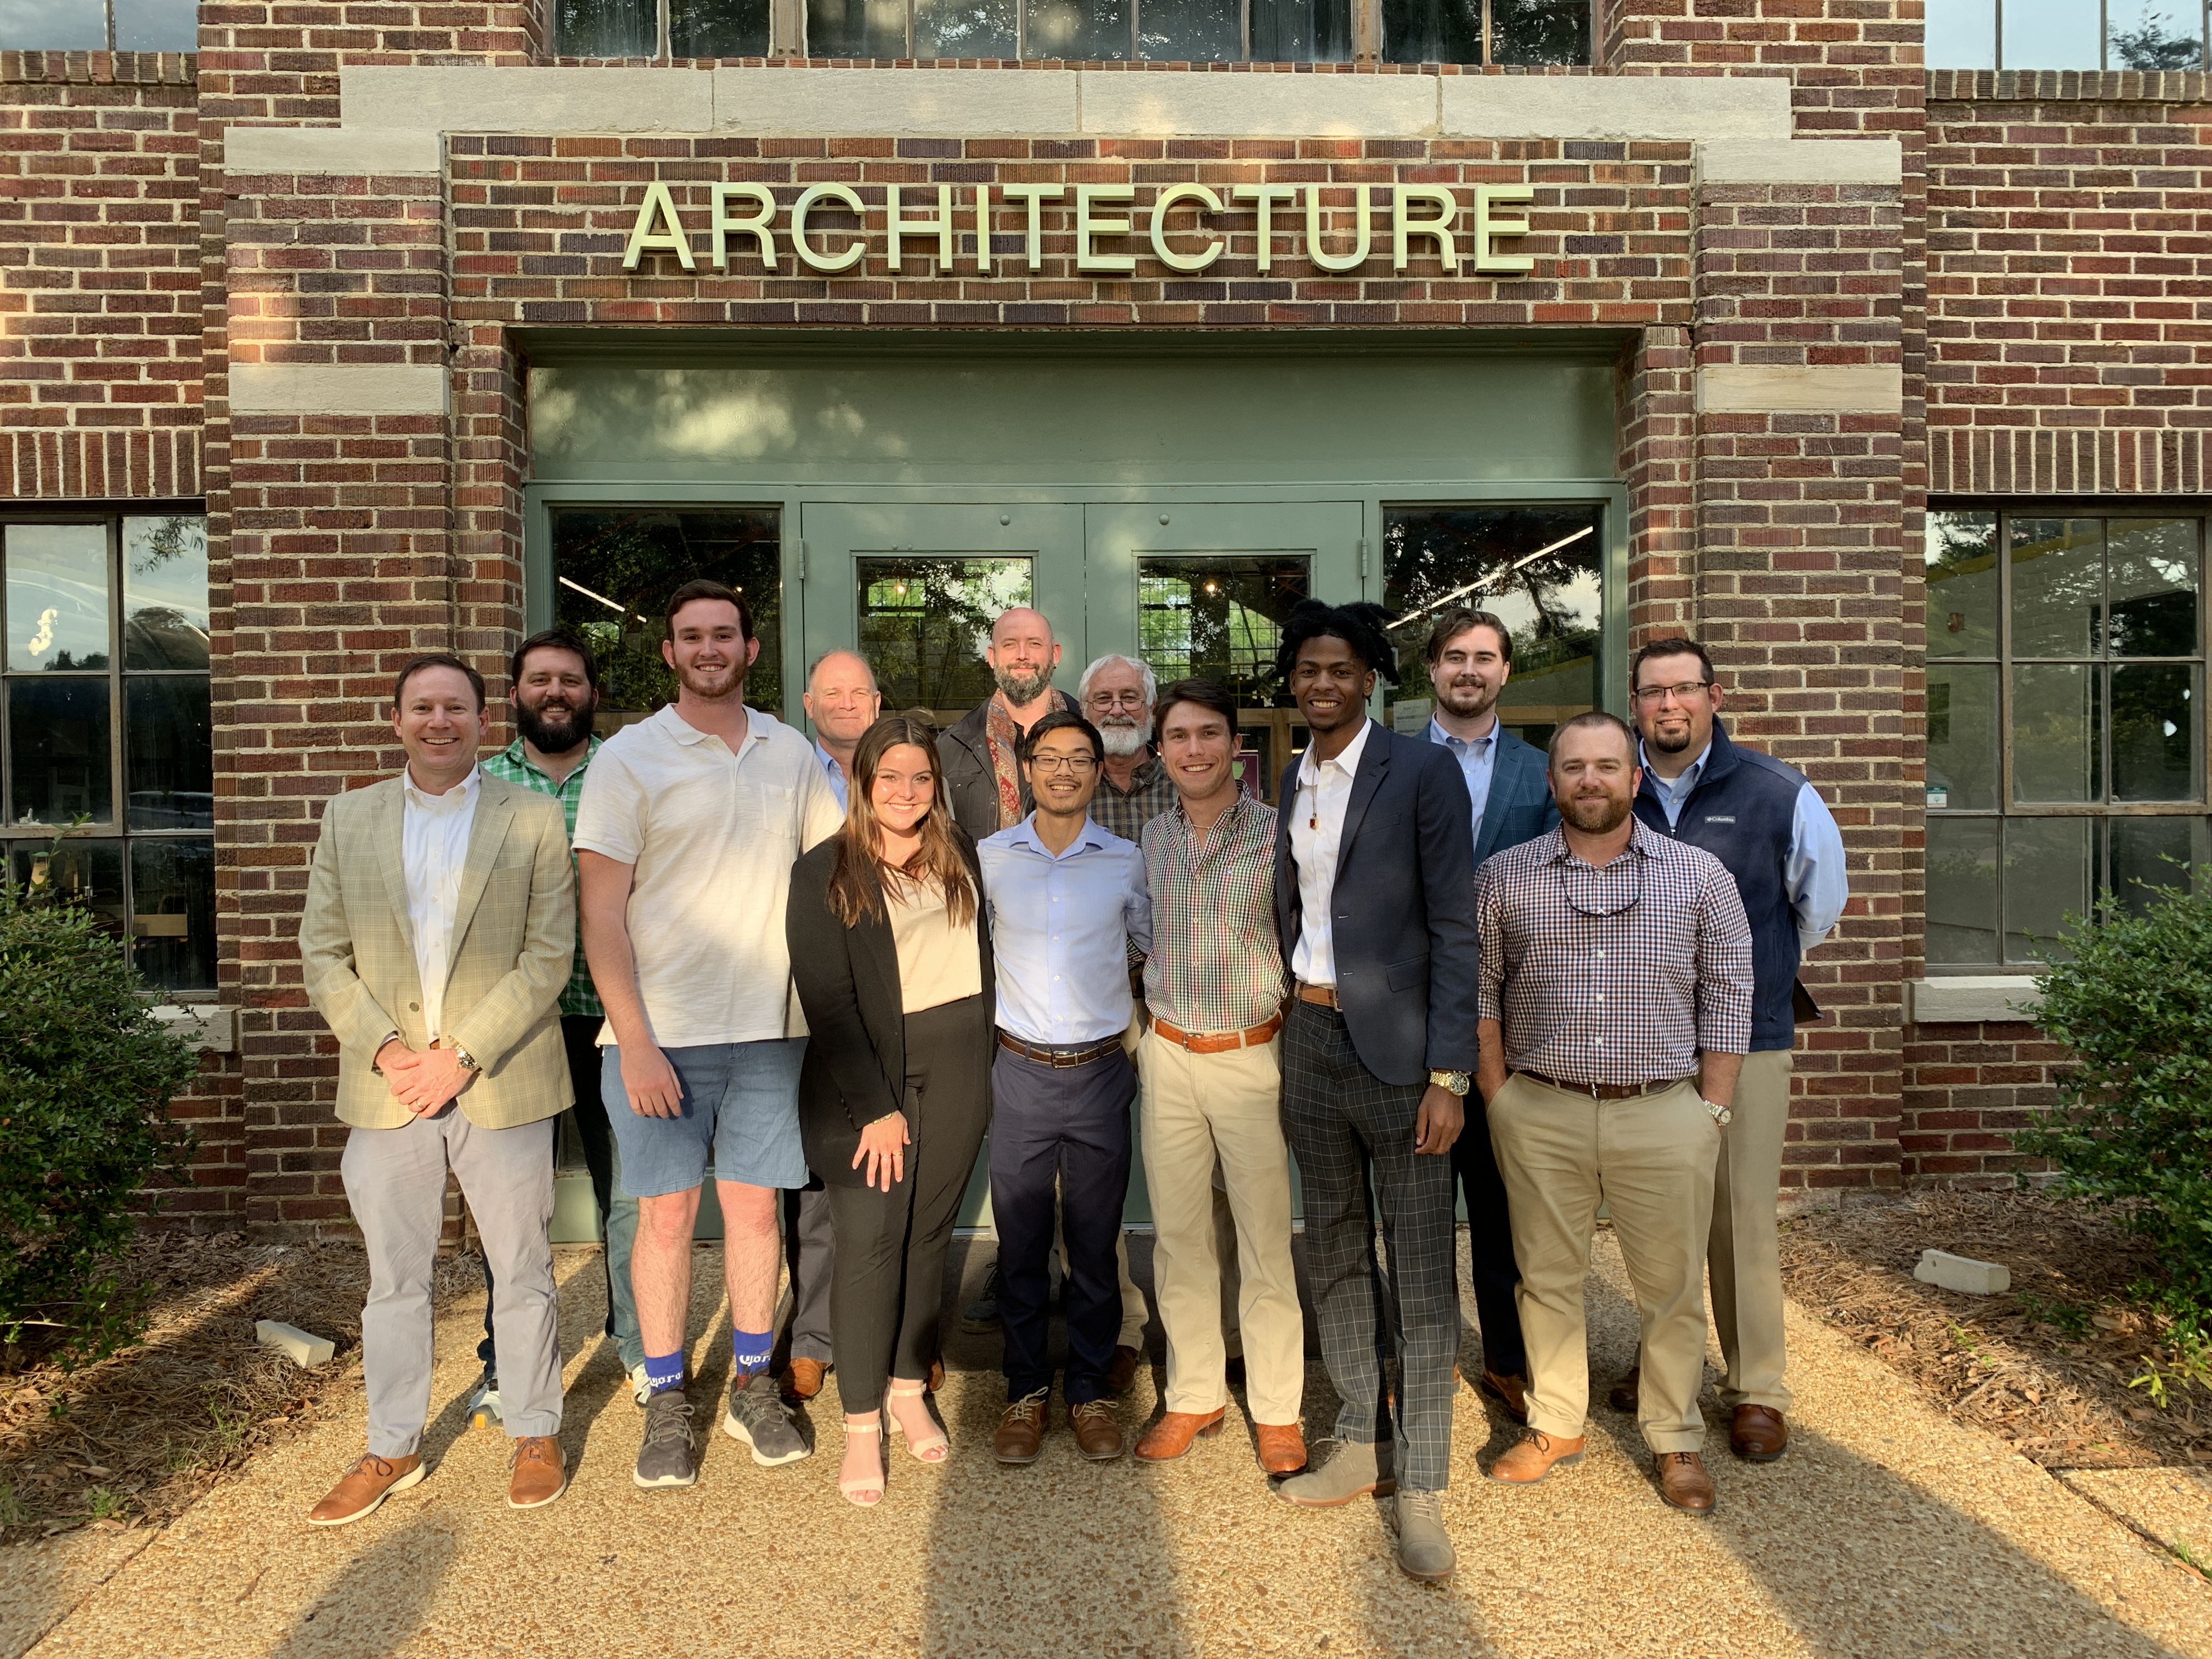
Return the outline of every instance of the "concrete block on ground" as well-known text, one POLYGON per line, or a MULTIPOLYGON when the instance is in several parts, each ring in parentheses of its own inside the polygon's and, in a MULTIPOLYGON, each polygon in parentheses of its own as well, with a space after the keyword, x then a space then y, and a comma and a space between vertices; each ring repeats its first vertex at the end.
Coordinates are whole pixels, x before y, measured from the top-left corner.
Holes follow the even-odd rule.
POLYGON ((1913 1273, 1916 1279, 1950 1290, 1974 1295, 1990 1295, 2008 1291, 2010 1283, 2009 1269, 2004 1266, 1929 1249, 1924 1250, 1913 1273))
POLYGON ((265 1319, 256 1321, 257 1340, 260 1345, 281 1349, 302 1368, 314 1368, 327 1362, 334 1356, 335 1346, 331 1340, 317 1337, 287 1323, 265 1319))

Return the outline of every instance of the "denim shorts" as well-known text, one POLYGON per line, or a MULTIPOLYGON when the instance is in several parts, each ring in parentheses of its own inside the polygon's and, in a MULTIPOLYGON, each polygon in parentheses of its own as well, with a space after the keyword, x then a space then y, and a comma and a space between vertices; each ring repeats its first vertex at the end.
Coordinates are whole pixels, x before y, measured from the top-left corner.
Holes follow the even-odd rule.
POLYGON ((611 1129, 619 1149, 622 1189, 635 1198, 690 1191, 702 1184, 711 1159, 715 1178, 767 1188, 802 1188, 810 1178, 798 1122, 799 1084, 806 1037, 664 1048, 682 1089, 681 1115, 672 1119, 644 1115, 631 1109, 622 1081, 619 1051, 613 1045, 603 1048, 603 1091, 611 1129))

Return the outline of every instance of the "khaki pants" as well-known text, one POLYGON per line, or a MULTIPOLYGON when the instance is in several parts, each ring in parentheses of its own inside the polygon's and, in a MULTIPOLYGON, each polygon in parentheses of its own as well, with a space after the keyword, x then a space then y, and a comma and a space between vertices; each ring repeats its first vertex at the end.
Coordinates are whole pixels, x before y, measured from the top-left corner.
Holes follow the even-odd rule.
POLYGON ((1732 1102, 1733 1118, 1722 1139, 1716 1170, 1707 1257, 1712 1312, 1727 1369, 1717 1394, 1724 1407, 1756 1404, 1786 1412, 1793 1399, 1784 1380, 1787 1367, 1779 1261, 1777 1208, 1782 1157, 1790 1114, 1793 1054, 1786 1049, 1748 1054, 1732 1102))
POLYGON ((1698 1406, 1705 1351, 1703 1258, 1711 1221, 1714 1167, 1722 1135, 1692 1082, 1625 1101, 1599 1101, 1514 1074, 1487 1106, 1493 1146, 1508 1193, 1516 1258, 1522 1273, 1517 1301, 1530 1363, 1529 1424, 1554 1437, 1580 1437, 1588 1425, 1589 1370, 1583 1294, 1596 1210, 1604 1202, 1620 1240, 1641 1322, 1643 1367, 1638 1420, 1647 1446, 1653 1453, 1699 1451, 1705 1425, 1698 1406))
POLYGON ((1225 1404, 1222 1264, 1217 1245, 1217 1164, 1231 1213, 1240 1277, 1237 1316, 1246 1366, 1248 1403, 1255 1422, 1281 1425, 1299 1421, 1304 1382, 1304 1332, 1291 1252, 1291 1206, 1287 1153, 1281 1125, 1279 1043, 1198 1055, 1149 1034, 1139 1048, 1141 1146, 1154 1220, 1156 1292, 1167 1341, 1166 1410, 1203 1414, 1225 1404))

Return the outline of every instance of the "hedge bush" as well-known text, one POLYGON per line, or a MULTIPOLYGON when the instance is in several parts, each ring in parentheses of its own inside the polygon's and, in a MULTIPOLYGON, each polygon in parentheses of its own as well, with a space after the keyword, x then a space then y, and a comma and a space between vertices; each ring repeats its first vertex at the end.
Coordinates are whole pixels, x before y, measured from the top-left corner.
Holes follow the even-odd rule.
POLYGON ((198 1069, 193 1050, 156 1020, 128 955, 89 910, 35 886, 0 890, 0 1342, 20 1357, 27 1331, 40 1339, 33 1346, 72 1364, 106 1355, 137 1334, 148 1287, 131 1281, 125 1261, 137 1224, 149 1206, 141 1191, 159 1172, 185 1182, 193 1138, 168 1118, 167 1104, 198 1069))

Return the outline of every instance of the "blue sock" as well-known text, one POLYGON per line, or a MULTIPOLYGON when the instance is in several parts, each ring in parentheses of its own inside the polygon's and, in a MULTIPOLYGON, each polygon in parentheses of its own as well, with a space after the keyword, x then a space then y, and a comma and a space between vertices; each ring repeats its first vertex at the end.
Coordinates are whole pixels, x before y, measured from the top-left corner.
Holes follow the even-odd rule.
POLYGON ((684 1383, 685 1370, 684 1352, 680 1350, 665 1356, 647 1355, 644 1361, 648 1389, 653 1393, 681 1389, 684 1383))
POLYGON ((769 1361, 773 1348, 773 1333, 750 1333, 732 1329, 732 1347, 735 1369, 740 1376, 748 1376, 764 1369, 769 1361))

